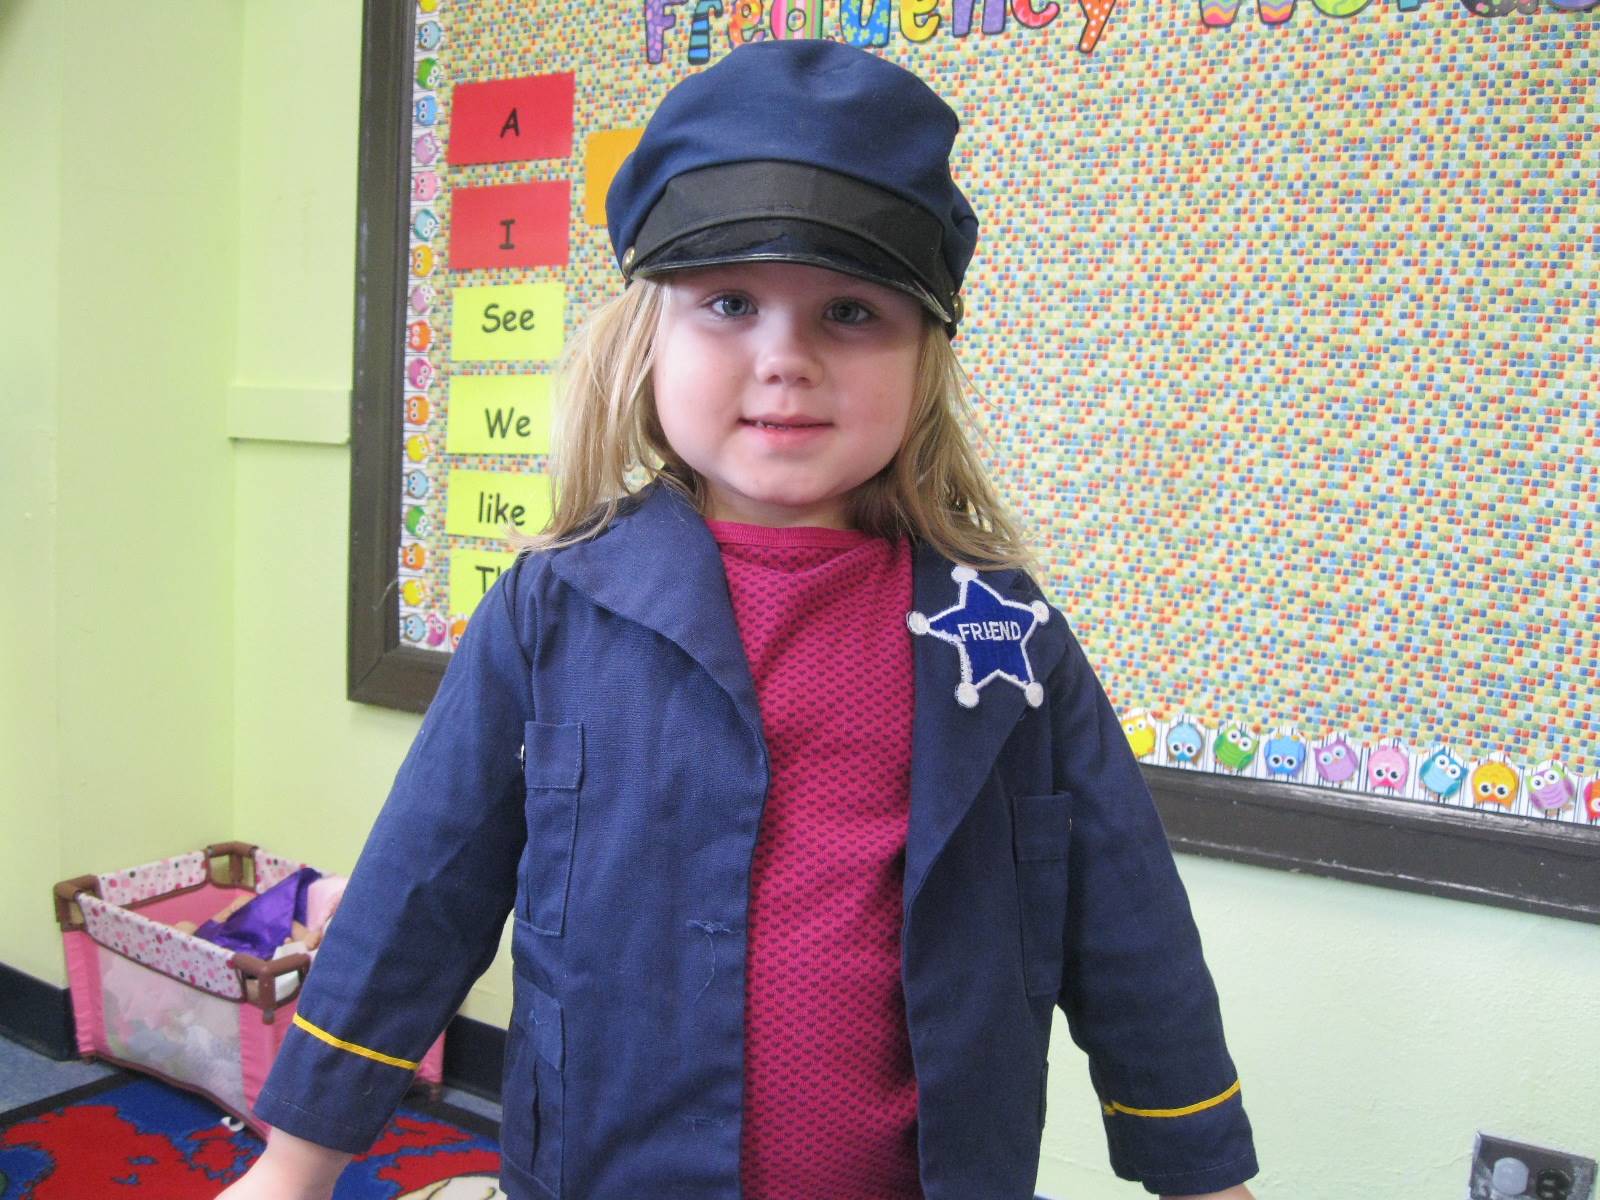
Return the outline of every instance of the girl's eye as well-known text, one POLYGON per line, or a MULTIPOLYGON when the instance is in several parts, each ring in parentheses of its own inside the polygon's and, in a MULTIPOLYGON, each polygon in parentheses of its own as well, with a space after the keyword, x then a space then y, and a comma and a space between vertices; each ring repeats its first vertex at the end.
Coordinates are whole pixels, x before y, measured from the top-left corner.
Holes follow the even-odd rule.
POLYGON ((851 300, 838 300, 829 305, 827 312, 829 319, 845 324, 861 324, 871 319, 873 315, 870 310, 858 302, 851 300))
POLYGON ((747 297, 731 294, 725 294, 714 297, 709 303, 708 307, 717 315, 725 317, 738 317, 748 315, 753 311, 753 307, 747 297))

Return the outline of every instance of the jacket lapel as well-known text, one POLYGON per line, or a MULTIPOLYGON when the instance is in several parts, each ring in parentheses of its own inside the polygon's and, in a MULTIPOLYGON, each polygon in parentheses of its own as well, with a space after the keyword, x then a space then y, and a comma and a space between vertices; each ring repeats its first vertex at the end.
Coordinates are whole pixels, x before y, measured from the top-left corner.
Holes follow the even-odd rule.
POLYGON ((755 732, 762 729, 757 696, 733 613, 720 553, 702 517, 684 497, 666 485, 654 484, 642 490, 600 536, 553 553, 549 561, 555 574, 609 611, 662 634, 700 664, 726 692, 755 732))
MULTIPOLYGON (((935 636, 913 637, 915 701, 911 779, 911 807, 904 888, 908 911, 931 865, 962 820, 994 767, 999 751, 1028 707, 1022 689, 1000 678, 981 688, 977 705, 967 709, 955 699, 961 676, 958 649, 935 636)), ((931 617, 956 603, 959 587, 952 577, 953 562, 918 541, 914 561, 914 611, 931 617)), ((1066 647, 1066 625, 1054 610, 1033 632, 1025 649, 1036 680, 1043 684, 1066 647)), ((1022 571, 981 572, 980 579, 1007 599, 1029 604, 1040 596, 1022 571)))

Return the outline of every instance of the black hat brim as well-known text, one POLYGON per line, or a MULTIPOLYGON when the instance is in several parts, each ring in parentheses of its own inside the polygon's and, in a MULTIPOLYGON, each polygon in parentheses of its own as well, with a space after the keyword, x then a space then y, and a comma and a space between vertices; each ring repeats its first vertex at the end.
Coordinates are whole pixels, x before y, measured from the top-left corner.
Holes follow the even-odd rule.
POLYGON ((821 267, 895 289, 912 297, 943 323, 953 324, 952 313, 904 264, 868 242, 838 230, 796 219, 758 219, 722 225, 681 236, 632 266, 632 276, 651 277, 669 272, 747 262, 788 262, 821 267))
POLYGON ((655 275, 677 270, 752 261, 786 261, 820 266, 897 289, 915 298, 950 330, 960 321, 960 306, 942 256, 939 220, 911 201, 859 180, 805 164, 764 160, 720 165, 676 176, 652 209, 622 264, 627 277, 655 275))

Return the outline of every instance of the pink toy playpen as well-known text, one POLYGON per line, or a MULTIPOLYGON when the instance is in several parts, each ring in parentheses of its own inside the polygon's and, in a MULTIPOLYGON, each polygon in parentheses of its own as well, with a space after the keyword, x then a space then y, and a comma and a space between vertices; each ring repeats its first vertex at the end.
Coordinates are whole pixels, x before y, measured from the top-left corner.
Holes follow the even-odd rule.
MULTIPOLYGON (((231 842, 105 875, 84 875, 54 885, 55 907, 64 942, 79 1054, 155 1075, 206 1096, 264 1136, 267 1127, 250 1112, 291 1021, 313 953, 289 953, 270 961, 230 950, 174 927, 183 922, 198 926, 234 900, 258 895, 303 866, 245 843, 231 842)), ((317 933, 328 921, 343 881, 325 876, 328 882, 308 904, 305 927, 317 933)), ((444 1039, 442 1034, 422 1060, 416 1077, 436 1099, 440 1090, 444 1039)))

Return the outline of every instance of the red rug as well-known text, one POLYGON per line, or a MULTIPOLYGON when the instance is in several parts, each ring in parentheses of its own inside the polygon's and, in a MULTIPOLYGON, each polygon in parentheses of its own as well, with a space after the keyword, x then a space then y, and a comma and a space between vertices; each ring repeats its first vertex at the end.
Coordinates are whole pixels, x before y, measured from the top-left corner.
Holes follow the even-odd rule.
MULTIPOLYGON (((206 1100, 161 1082, 125 1072, 0 1115, 0 1200, 114 1200, 123 1196, 162 1200, 212 1200, 225 1184, 238 1178, 261 1152, 263 1142, 247 1129, 235 1131, 222 1124, 223 1112, 206 1100)), ((503 1196, 496 1187, 499 1158, 494 1122, 447 1104, 407 1101, 369 1152, 345 1169, 333 1200, 486 1200, 503 1196)))

